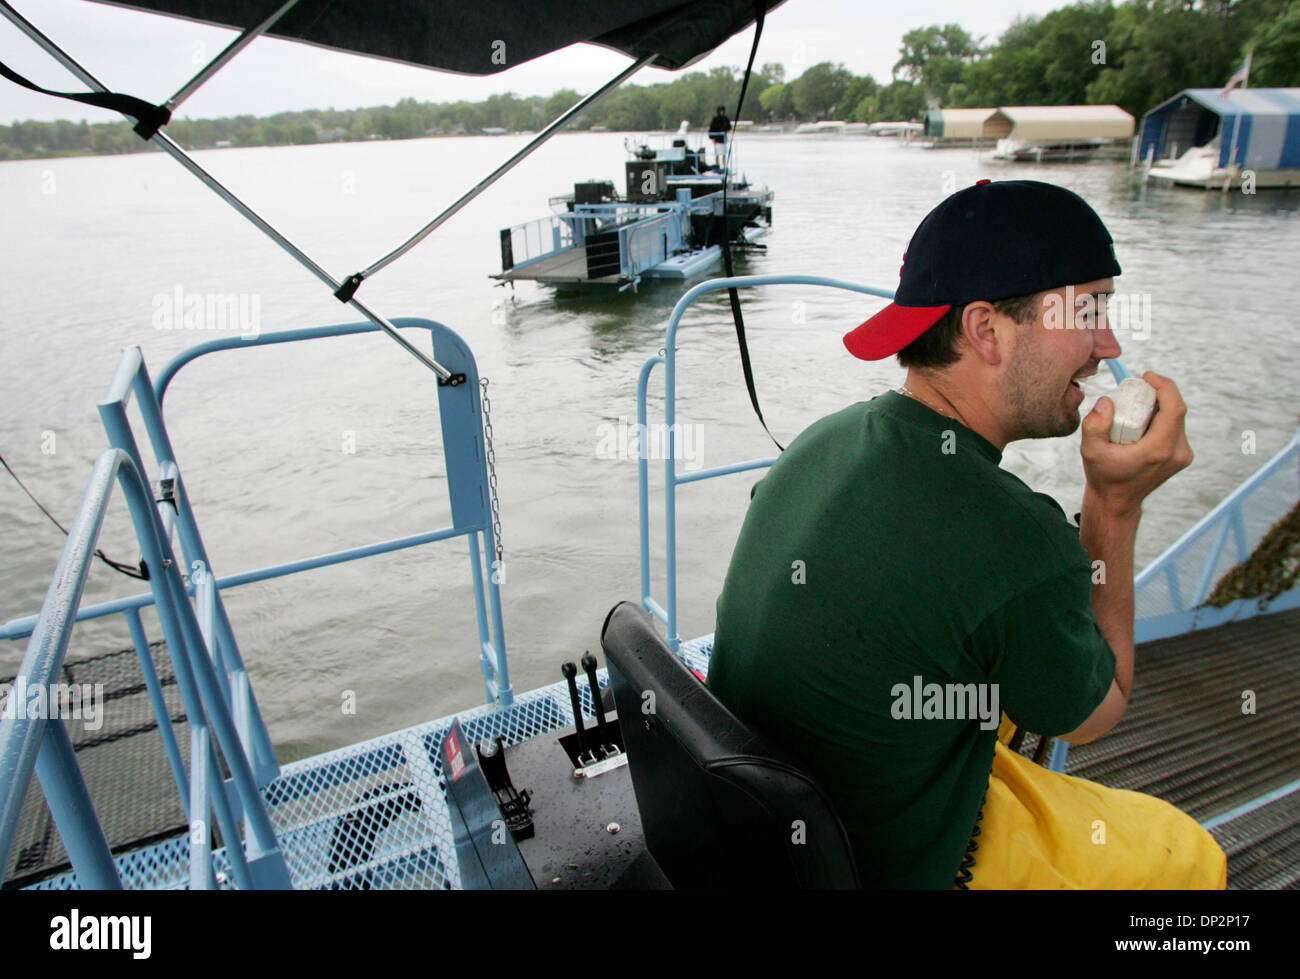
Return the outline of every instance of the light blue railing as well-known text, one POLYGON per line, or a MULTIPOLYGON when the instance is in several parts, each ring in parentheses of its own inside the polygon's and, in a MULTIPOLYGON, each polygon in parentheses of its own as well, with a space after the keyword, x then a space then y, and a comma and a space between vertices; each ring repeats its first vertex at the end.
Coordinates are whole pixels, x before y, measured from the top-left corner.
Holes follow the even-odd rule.
POLYGON ((708 469, 680 474, 676 470, 676 335, 686 310, 701 296, 722 289, 772 285, 807 285, 839 289, 889 299, 894 298, 892 290, 825 277, 808 275, 759 275, 712 279, 698 284, 687 291, 677 302, 670 317, 663 351, 647 359, 639 373, 637 393, 639 525, 640 535, 641 601, 648 612, 666 625, 668 643, 675 652, 682 642, 678 630, 676 554, 676 492, 678 485, 770 466, 776 460, 771 457, 753 459, 708 469), (647 392, 650 376, 658 364, 664 364, 665 400, 664 404, 665 446, 664 470, 665 488, 666 601, 662 604, 654 599, 651 590, 649 506, 647 439, 647 392))
MULTIPOLYGON (((108 400, 99 407, 112 444, 126 451, 144 470, 125 413, 126 400, 134 392, 154 449, 161 478, 172 480, 175 505, 162 508, 166 527, 178 527, 192 577, 188 590, 196 595, 210 583, 218 645, 241 689, 247 678, 219 595, 226 589, 460 536, 468 536, 487 700, 506 706, 513 700, 499 591, 502 570, 493 563, 484 574, 483 555, 495 554, 495 537, 487 506, 488 494, 477 371, 467 346, 453 331, 432 321, 400 317, 392 321, 397 328, 430 330, 437 348, 457 357, 455 372, 466 374, 466 381, 459 386, 439 385, 438 390, 454 526, 328 553, 216 578, 199 536, 165 428, 161 406, 167 389, 181 368, 200 357, 220 351, 372 332, 379 328, 366 322, 274 332, 247 339, 232 336, 193 346, 172 359, 152 386, 138 349, 125 351, 108 400)), ((127 620, 137 652, 148 647, 138 611, 155 603, 151 592, 90 605, 77 611, 76 622, 121 613, 127 620)), ((249 692, 246 717, 257 720, 249 741, 260 748, 259 784, 266 784, 279 773, 270 743, 249 692)), ((33 614, 0 624, 0 639, 17 639, 30 635, 38 619, 33 614)))
MULTIPOLYGON (((188 497, 163 420, 160 399, 152 384, 139 347, 124 349, 107 396, 97 407, 111 446, 126 452, 141 477, 147 479, 147 471, 126 412, 134 397, 152 447, 161 485, 171 485, 170 494, 164 493, 158 510, 167 540, 178 535, 197 602, 203 613, 206 642, 219 666, 218 677, 237 718, 241 742, 253 764, 259 786, 267 784, 280 773, 271 741, 252 692, 225 608, 212 579, 212 566, 193 516, 188 497)), ((134 639, 147 641, 137 610, 126 616, 134 639)))
MULTIPOLYGON (((481 657, 488 702, 504 707, 513 703, 499 591, 500 570, 493 561, 486 575, 483 560, 495 551, 477 369, 469 347, 453 331, 431 320, 394 319, 395 327, 428 329, 438 357, 459 383, 437 385, 453 526, 219 578, 207 557, 164 423, 161 401, 179 369, 201 356, 219 351, 378 331, 374 324, 358 323, 268 333, 249 340, 234 336, 196 345, 174 358, 153 385, 138 348, 125 349, 100 413, 112 446, 99 460, 41 612, 0 625, 0 638, 32 638, 13 688, 41 690, 59 673, 74 622, 120 613, 126 619, 190 829, 190 886, 215 887, 206 812, 215 811, 237 887, 288 887, 290 880, 259 790, 279 776, 279 768, 221 598, 222 589, 460 536, 468 538, 481 657), (79 601, 115 474, 124 488, 150 580, 150 592, 82 608, 79 601), (191 729, 190 763, 188 775, 170 720, 139 609, 156 605, 191 729), (126 410, 135 398, 166 492, 154 501, 126 410), (223 781, 214 748, 225 758, 232 779, 223 781), (176 561, 170 541, 178 535, 186 564, 176 561), (244 821, 247 856, 235 845, 244 821), (187 584, 181 567, 191 570, 187 584)), ((32 770, 36 770, 81 886, 118 887, 120 882, 61 719, 13 717, 0 721, 0 881, 4 873, 32 770)))
POLYGON ((1217 580, 1232 566, 1248 559, 1267 528, 1279 516, 1276 499, 1261 504, 1264 511, 1248 530, 1247 520, 1265 488, 1276 489, 1283 500, 1300 500, 1300 431, 1278 453, 1224 499, 1141 572, 1135 579, 1136 600, 1140 606, 1161 608, 1138 617, 1135 630, 1138 643, 1243 619, 1264 610, 1277 611, 1300 607, 1300 589, 1293 589, 1265 603, 1255 598, 1237 599, 1221 607, 1204 605, 1217 580), (1232 549, 1225 568, 1230 539, 1232 549))
MULTIPOLYGON (((1237 599, 1221 607, 1203 605, 1221 571, 1229 536, 1233 538, 1235 558, 1229 566, 1247 560, 1268 526, 1280 516, 1276 499, 1259 521, 1254 532, 1247 532, 1246 512, 1266 486, 1280 489, 1283 510, 1300 498, 1300 447, 1299 431, 1282 450, 1255 472, 1135 577, 1135 643, 1141 643, 1240 620, 1268 611, 1275 612, 1300 607, 1300 587, 1292 589, 1267 601, 1251 598, 1237 599), (1142 606, 1163 605, 1164 611, 1141 613, 1142 606), (1191 591, 1187 586, 1192 577, 1197 582, 1191 591), (1195 553, 1208 541, 1203 556, 1195 553)), ((1203 824, 1210 829, 1300 787, 1300 782, 1293 782, 1283 790, 1267 794, 1203 824)), ((1063 772, 1069 749, 1068 743, 1058 738, 1053 745, 1048 767, 1063 772)))
MULTIPOLYGON (((505 229, 511 243, 512 270, 517 270, 571 248, 585 245, 596 234, 617 230, 622 277, 637 281, 641 274, 688 247, 692 213, 710 205, 706 198, 692 199, 690 189, 678 189, 673 199, 650 204, 611 203, 573 205, 572 211, 505 229)), ((720 204, 720 194, 715 193, 711 206, 720 204)))
POLYGON ((574 230, 570 223, 560 216, 556 215, 530 221, 507 229, 505 233, 509 238, 511 245, 512 268, 517 268, 530 262, 553 255, 574 245, 574 230))
MULTIPOLYGON (((147 643, 139 659, 190 830, 190 887, 216 888, 211 858, 210 812, 215 813, 235 881, 240 888, 288 888, 291 880, 236 723, 230 692, 214 663, 212 601, 201 602, 203 623, 187 599, 171 544, 142 473, 126 451, 115 447, 100 455, 67 540, 14 685, 15 691, 49 691, 60 671, 115 477, 126 495, 191 730, 190 771, 186 776, 147 643), (218 747, 232 775, 224 781, 216 752, 218 747), (246 830, 241 848, 240 822, 246 830)), ((46 710, 33 717, 15 709, 0 722, 0 881, 4 875, 30 779, 34 770, 79 882, 90 889, 120 889, 122 885, 75 756, 62 716, 46 718, 46 710)))
POLYGON ((685 209, 672 212, 668 212, 619 228, 619 243, 622 260, 622 275, 629 277, 635 277, 661 263, 677 251, 685 247, 685 240, 682 231, 683 220, 689 221, 688 213, 685 209))

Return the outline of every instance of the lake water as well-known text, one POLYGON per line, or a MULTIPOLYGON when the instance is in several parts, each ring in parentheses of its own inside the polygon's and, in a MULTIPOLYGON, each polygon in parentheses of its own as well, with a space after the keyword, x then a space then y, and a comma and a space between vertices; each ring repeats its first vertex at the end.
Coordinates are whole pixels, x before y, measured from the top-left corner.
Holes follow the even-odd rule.
MULTIPOLYGON (((1128 366, 1174 377, 1190 406, 1188 425, 1197 461, 1148 500, 1137 549, 1140 566, 1153 558, 1295 433, 1300 354, 1293 327, 1300 231, 1297 193, 1229 194, 1147 187, 1122 163, 1004 164, 970 150, 927 151, 867 138, 743 134, 743 168, 777 192, 768 252, 739 259, 738 272, 819 274, 891 287, 914 225, 949 191, 983 177, 1049 179, 1082 193, 1110 226, 1124 271, 1119 290, 1150 299, 1149 327, 1120 336, 1128 366)), ((445 322, 469 341, 490 384, 504 532, 506 637, 516 691, 560 679, 559 663, 596 649, 605 612, 638 593, 636 463, 607 452, 610 427, 634 419, 637 370, 658 348, 680 286, 664 285, 608 299, 562 300, 543 287, 497 288, 498 229, 547 214, 547 199, 585 178, 622 180, 623 137, 614 133, 560 135, 407 256, 366 283, 359 295, 384 316, 422 315, 445 322)), ((242 293, 262 331, 355 320, 319 283, 166 156, 10 162, 0 165, 1 452, 43 502, 68 523, 105 441, 96 413, 123 345, 140 344, 155 375, 172 355, 211 334, 154 328, 161 296, 242 293)), ((172 436, 216 571, 221 575, 446 525, 448 520, 433 376, 387 338, 371 336, 213 356, 183 371, 166 398, 172 436)), ((465 544, 457 541, 233 590, 225 597, 281 760, 291 760, 483 702, 465 544), (343 691, 355 691, 356 714, 342 713, 343 691)), ((207 151, 197 159, 339 279, 383 255, 522 144, 523 136, 207 151)), ((820 416, 900 383, 897 365, 855 362, 839 338, 883 303, 854 294, 785 287, 745 294, 746 324, 764 415, 783 443, 820 416)), ((696 424, 694 450, 705 467, 773 453, 748 404, 725 293, 701 300, 679 334, 679 421, 696 424)), ((681 634, 710 632, 715 601, 756 473, 687 486, 679 493, 681 634)), ((0 620, 38 610, 63 540, 7 477, 0 481, 0 530, 6 543, 0 620)), ((1004 465, 1075 513, 1083 489, 1077 437, 1011 445, 1004 465)), ((70 656, 129 645, 125 625, 113 618, 80 626, 70 656)), ((133 562, 139 555, 119 496, 100 542, 110 557, 133 562)), ((136 593, 139 585, 98 566, 85 601, 136 593)), ((0 644, 0 674, 14 671, 26 641, 0 644)), ((1108 376, 1090 380, 1084 410, 1112 384, 1108 376)))

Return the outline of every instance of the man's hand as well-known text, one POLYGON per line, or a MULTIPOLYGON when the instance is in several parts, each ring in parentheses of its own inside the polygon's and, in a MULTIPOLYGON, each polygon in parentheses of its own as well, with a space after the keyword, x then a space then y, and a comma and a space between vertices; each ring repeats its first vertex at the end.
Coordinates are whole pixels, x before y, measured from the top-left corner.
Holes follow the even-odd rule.
POLYGON ((1087 481, 1081 513, 1080 540, 1092 561, 1104 571, 1094 579, 1091 600, 1095 620, 1116 655, 1116 671, 1109 693, 1080 727, 1061 737, 1072 743, 1086 743, 1116 726, 1127 709, 1134 668, 1134 544, 1144 498, 1167 479, 1190 464, 1193 457, 1184 429, 1186 407, 1173 381, 1149 371, 1143 377, 1156 391, 1158 409, 1146 434, 1134 444, 1114 444, 1108 440, 1115 405, 1103 396, 1084 420, 1081 451, 1087 481))
POLYGON ((1099 398, 1093 409, 1083 420, 1081 451, 1089 496, 1109 515, 1120 516, 1140 513, 1142 501, 1156 488, 1192 462, 1193 454, 1186 437, 1184 421, 1187 409, 1174 381, 1148 370, 1142 377, 1156 390, 1157 410, 1145 435, 1136 443, 1121 445, 1108 441, 1114 410, 1113 401, 1107 397, 1099 398))

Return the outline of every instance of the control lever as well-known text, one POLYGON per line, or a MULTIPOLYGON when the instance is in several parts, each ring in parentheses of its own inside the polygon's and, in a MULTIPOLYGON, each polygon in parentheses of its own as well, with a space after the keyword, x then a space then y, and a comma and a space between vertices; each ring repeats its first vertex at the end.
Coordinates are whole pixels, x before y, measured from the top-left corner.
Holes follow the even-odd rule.
POLYGON ((589 746, 584 728, 583 717, 576 682, 577 666, 571 661, 567 661, 562 664, 562 673, 567 681, 575 723, 575 728, 580 751, 579 760, 583 765, 596 761, 595 753, 589 746))
POLYGON ((588 651, 582 658, 581 663, 588 678, 591 695, 598 724, 598 733, 601 753, 605 758, 620 753, 615 741, 611 735, 610 728, 605 715, 596 674, 597 661, 588 651))

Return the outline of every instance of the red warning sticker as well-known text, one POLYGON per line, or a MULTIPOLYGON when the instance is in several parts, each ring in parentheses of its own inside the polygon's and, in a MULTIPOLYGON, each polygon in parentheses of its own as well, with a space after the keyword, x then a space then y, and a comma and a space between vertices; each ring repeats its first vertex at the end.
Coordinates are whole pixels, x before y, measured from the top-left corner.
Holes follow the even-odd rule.
POLYGON ((460 744, 455 729, 449 732, 446 744, 446 751, 449 769, 452 781, 458 780, 466 769, 460 744))

